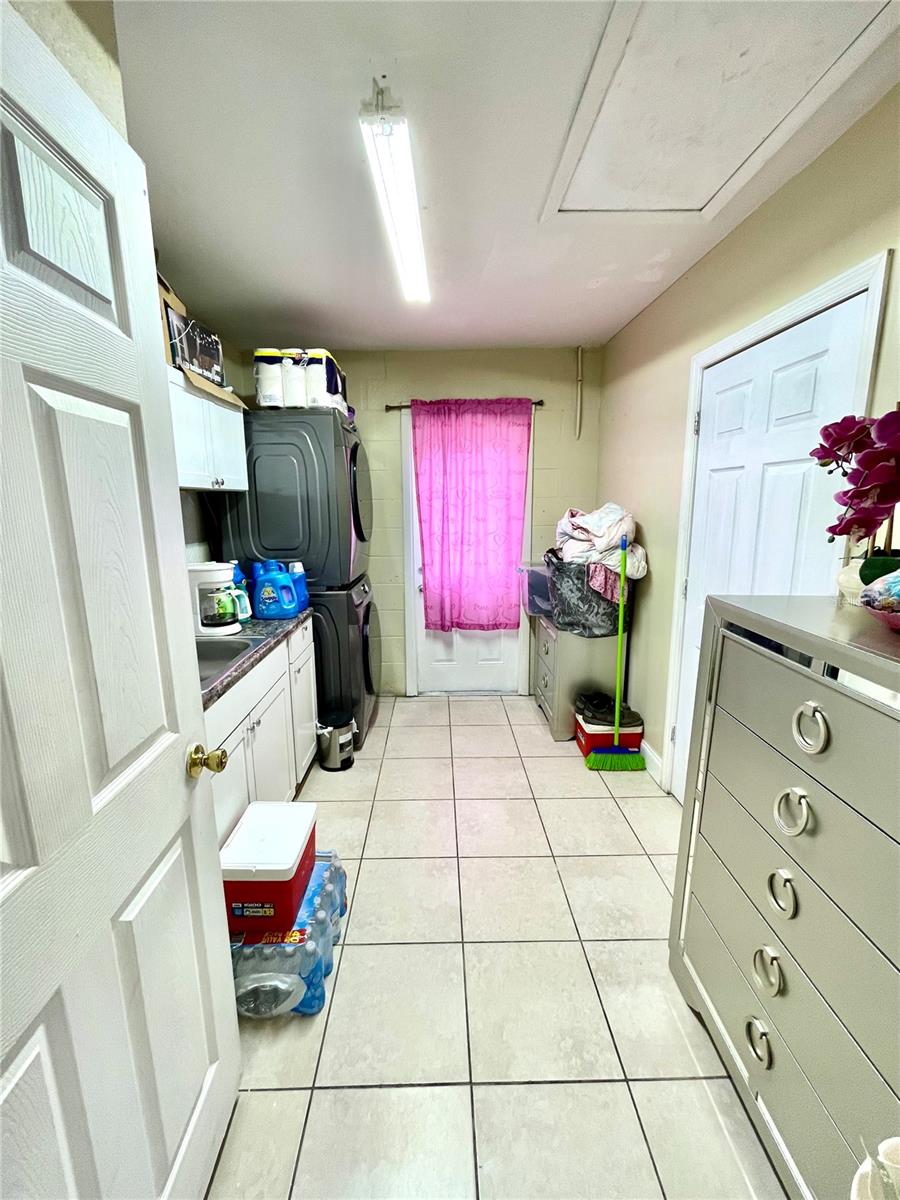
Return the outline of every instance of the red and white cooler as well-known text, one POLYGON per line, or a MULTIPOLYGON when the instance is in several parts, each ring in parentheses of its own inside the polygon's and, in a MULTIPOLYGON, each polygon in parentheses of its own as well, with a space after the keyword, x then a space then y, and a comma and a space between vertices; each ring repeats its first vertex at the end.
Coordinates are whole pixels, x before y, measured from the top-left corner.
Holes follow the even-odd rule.
POLYGON ((311 803, 256 802, 249 805, 220 851, 229 930, 233 933, 251 933, 291 929, 307 888, 315 861, 315 827, 316 805, 311 803))
MULTIPOLYGON (((602 752, 609 750, 614 744, 614 725, 601 725, 588 722, 580 715, 576 714, 575 727, 575 739, 585 759, 594 751, 602 752)), ((640 751, 643 735, 643 725, 620 730, 619 745, 628 749, 640 751)))

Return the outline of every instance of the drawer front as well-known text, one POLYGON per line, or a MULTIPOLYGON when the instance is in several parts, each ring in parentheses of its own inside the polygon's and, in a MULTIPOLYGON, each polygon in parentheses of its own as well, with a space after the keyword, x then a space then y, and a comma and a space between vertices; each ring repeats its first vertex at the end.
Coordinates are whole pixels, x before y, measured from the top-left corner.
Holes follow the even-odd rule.
POLYGON ((552 703, 555 698, 556 690, 555 674, 551 667, 538 657, 536 661, 536 672, 535 689, 552 703))
POLYGON ((900 1012, 900 972, 843 914, 803 870, 768 835, 711 774, 707 775, 700 829, 713 849, 777 934, 893 1089, 900 1095, 900 1025, 885 1015, 900 1012))
POLYGON ((781 1037, 745 980, 699 904, 692 898, 685 935, 685 956, 705 989, 738 1068, 753 1093, 786 1144, 809 1190, 820 1200, 834 1200, 848 1196, 857 1161, 781 1037), (752 1038, 759 1058, 755 1055, 747 1038, 752 1038))
POLYGON ((900 807, 897 803, 897 749, 900 733, 899 720, 756 648, 725 637, 717 698, 719 705, 894 838, 900 840, 900 807), (893 754, 894 770, 888 767, 893 754))
POLYGON ((313 643, 313 625, 312 620, 307 620, 290 634, 288 641, 289 655, 290 662, 295 662, 313 643))
POLYGON ((900 965, 900 845, 857 813, 719 707, 716 711, 709 755, 709 769, 763 827, 896 965, 900 965))
POLYGON ((556 669, 557 631, 540 617, 535 626, 537 660, 539 673, 546 668, 552 676, 556 669))
POLYGON ((774 1023, 850 1147, 859 1146, 861 1135, 868 1146, 878 1144, 886 1130, 900 1129, 900 1102, 814 987, 769 924, 760 915, 702 837, 698 841, 692 874, 692 893, 696 896, 769 1018, 774 1023))

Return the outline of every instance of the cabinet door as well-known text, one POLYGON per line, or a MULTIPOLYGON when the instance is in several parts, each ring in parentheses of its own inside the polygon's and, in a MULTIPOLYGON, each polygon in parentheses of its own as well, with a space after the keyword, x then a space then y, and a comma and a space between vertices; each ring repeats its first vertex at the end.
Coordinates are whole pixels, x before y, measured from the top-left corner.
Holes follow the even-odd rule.
POLYGON ((216 827, 218 842, 221 846, 250 802, 255 798, 254 776, 249 745, 248 723, 246 719, 221 745, 229 755, 226 769, 222 772, 211 776, 216 827))
POLYGON ((243 414, 242 410, 225 402, 207 400, 208 439, 210 465, 213 476, 224 481, 220 486, 226 490, 247 490, 247 469, 243 414))
POLYGON ((256 801, 291 801, 296 787, 293 728, 288 677, 286 673, 281 678, 251 712, 249 722, 256 801))
POLYGON ((291 695, 297 782, 301 781, 307 768, 315 756, 317 743, 316 732, 316 692, 314 652, 310 651, 297 662, 291 665, 291 695))
POLYGON ((186 388, 170 387, 169 392, 173 426, 179 488, 211 490, 215 473, 209 459, 208 447, 209 443, 206 411, 208 406, 205 400, 193 394, 186 388))

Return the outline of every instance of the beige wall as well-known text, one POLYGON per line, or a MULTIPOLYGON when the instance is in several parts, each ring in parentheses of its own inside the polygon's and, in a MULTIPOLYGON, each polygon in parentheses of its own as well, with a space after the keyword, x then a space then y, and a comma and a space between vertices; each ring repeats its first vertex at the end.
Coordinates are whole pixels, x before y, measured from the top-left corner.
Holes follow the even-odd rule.
POLYGON ((555 540, 555 524, 567 506, 593 506, 598 448, 597 392, 585 388, 582 439, 574 441, 575 352, 569 349, 503 350, 392 352, 383 353, 336 351, 336 356, 347 374, 350 402, 356 407, 359 427, 366 445, 372 471, 375 512, 370 575, 375 585, 383 633, 383 686, 389 692, 405 693, 403 546, 400 413, 384 413, 385 403, 407 403, 412 398, 523 396, 545 399, 545 407, 535 410, 534 438, 533 557, 538 558, 555 540))
MULTIPOLYGON (((900 242, 900 88, 895 89, 819 158, 772 197, 604 347, 588 356, 586 376, 601 386, 598 497, 614 499, 635 511, 649 556, 650 573, 641 586, 633 648, 630 702, 644 713, 648 741, 658 751, 662 751, 689 370, 691 356, 862 261, 900 242)), ((894 262, 873 406, 878 413, 893 407, 900 397, 900 262, 894 262)))
POLYGON ((112 0, 10 0, 11 6, 17 10, 41 38, 59 61, 123 137, 127 137, 124 103, 120 71, 112 0))

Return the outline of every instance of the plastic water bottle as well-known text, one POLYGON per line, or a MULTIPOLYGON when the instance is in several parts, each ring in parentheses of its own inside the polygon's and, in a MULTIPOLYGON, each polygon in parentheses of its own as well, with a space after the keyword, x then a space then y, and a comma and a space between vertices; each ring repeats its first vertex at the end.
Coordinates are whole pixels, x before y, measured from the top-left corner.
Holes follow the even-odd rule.
POLYGON ((331 919, 328 912, 323 906, 316 910, 310 929, 310 933, 317 945, 323 963, 324 973, 326 977, 330 974, 333 968, 333 939, 331 919))
POLYGON ((292 946, 278 946, 278 954, 274 946, 242 947, 233 962, 236 1004, 240 1014, 257 1019, 271 1018, 289 1012, 303 1001, 307 987, 300 973, 300 957, 286 955, 284 951, 297 949, 292 946))

